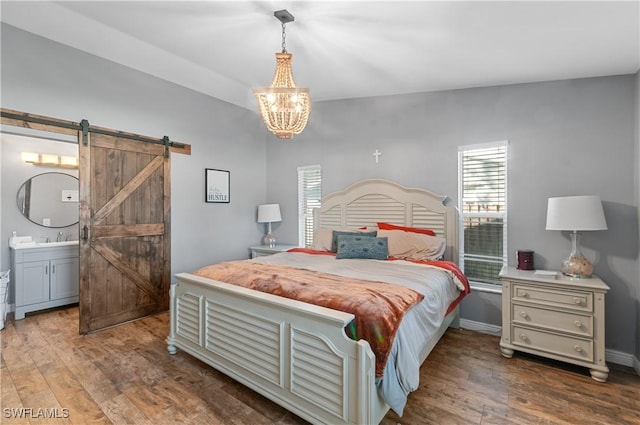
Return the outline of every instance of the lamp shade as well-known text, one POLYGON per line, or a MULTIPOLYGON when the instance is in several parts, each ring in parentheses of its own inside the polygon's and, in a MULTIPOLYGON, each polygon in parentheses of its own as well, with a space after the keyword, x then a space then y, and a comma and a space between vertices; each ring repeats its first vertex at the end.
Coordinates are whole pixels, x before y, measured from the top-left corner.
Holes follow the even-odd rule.
POLYGON ((590 231, 603 230, 607 230, 607 226, 600 197, 594 195, 584 196, 554 197, 548 199, 546 230, 590 231))
POLYGON ((258 223, 264 223, 279 222, 282 220, 281 215, 279 204, 264 204, 258 206, 258 223))

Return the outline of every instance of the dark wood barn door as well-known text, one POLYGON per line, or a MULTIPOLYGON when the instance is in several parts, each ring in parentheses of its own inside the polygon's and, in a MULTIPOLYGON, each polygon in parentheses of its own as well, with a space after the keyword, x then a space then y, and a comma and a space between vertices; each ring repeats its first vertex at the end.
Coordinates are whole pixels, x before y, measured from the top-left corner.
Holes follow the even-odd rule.
POLYGON ((80 268, 80 334, 111 326, 169 309, 170 269, 170 152, 191 155, 191 145, 169 141, 168 137, 158 139, 92 126, 84 119, 80 123, 13 110, 0 107, 0 121, 3 125, 21 127, 77 137, 80 158, 79 183, 80 200, 79 219, 80 242, 79 246, 80 268))
POLYGON ((89 132, 82 135, 87 143, 79 143, 80 163, 80 333, 86 333, 169 309, 170 271, 170 157, 168 147, 118 136, 89 132))

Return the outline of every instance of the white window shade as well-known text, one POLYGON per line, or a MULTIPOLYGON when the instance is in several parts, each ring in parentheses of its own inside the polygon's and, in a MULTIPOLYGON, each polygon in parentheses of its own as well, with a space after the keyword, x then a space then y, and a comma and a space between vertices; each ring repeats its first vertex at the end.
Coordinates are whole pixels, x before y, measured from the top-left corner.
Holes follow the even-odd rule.
POLYGON ((488 144, 472 146, 464 146, 459 149, 459 207, 462 218, 462 239, 460 256, 462 269, 471 281, 493 284, 499 284, 498 274, 506 261, 507 253, 506 238, 507 210, 507 142, 496 142, 488 144))
POLYGON ((314 228, 313 211, 321 205, 322 190, 321 186, 322 180, 321 169, 320 165, 313 165, 298 168, 298 199, 299 239, 298 244, 303 247, 312 247, 315 229, 314 228))

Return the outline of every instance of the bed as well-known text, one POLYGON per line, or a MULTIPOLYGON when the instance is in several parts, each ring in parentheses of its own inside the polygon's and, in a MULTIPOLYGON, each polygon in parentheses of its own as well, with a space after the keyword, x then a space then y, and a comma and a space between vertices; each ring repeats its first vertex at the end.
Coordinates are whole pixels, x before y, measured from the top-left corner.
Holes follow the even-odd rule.
MULTIPOLYGON (((174 354, 181 349, 312 423, 335 424, 378 424, 389 409, 388 395, 382 390, 390 368, 386 366, 383 379, 376 375, 376 357, 368 341, 349 339, 344 331, 355 318, 353 314, 231 284, 190 273, 176 274, 177 283, 171 286, 171 308, 170 333, 167 339, 169 353, 174 354)), ((444 205, 445 197, 423 189, 409 188, 382 179, 370 179, 356 183, 342 191, 325 196, 314 218, 317 229, 374 229, 380 221, 406 227, 432 229, 437 236, 446 240, 443 250, 444 259, 457 263, 458 225, 456 208, 444 205)), ((418 364, 422 363, 449 326, 457 327, 459 318, 457 304, 467 291, 468 287, 446 303, 447 315, 443 311, 428 338, 419 344, 416 355, 418 364)), ((247 261, 276 265, 303 262, 305 267, 325 267, 318 264, 354 261, 359 260, 340 260, 302 250, 247 261)), ((411 308, 402 321, 398 335, 402 334, 403 327, 417 308, 411 308)), ((396 263, 415 268, 423 265, 400 260, 396 263)), ((386 260, 375 267, 389 267, 386 260)), ((357 270, 356 277, 366 276, 357 270)))

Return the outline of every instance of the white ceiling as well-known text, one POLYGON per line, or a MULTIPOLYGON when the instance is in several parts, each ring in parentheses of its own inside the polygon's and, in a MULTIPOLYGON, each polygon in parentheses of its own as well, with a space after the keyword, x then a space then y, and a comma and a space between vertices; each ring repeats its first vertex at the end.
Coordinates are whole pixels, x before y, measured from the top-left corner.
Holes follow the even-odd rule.
POLYGON ((396 94, 633 73, 640 69, 640 1, 561 2, 481 1, 288 1, 275 1, 141 1, 1 2, 1 20, 8 24, 249 109, 256 109, 251 88, 270 85, 275 65, 275 52, 281 51, 281 23, 272 15, 275 10, 288 9, 297 19, 286 26, 287 50, 293 54, 293 68, 296 85, 310 88, 313 101, 396 94))

